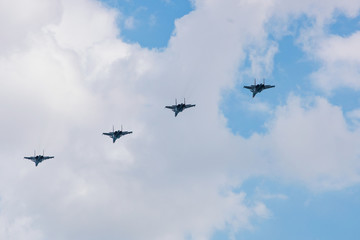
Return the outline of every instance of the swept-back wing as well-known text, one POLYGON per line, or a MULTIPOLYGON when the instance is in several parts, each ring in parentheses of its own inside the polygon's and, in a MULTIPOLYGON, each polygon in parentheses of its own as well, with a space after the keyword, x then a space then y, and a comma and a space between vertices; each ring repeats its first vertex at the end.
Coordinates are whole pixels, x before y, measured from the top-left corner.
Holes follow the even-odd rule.
POLYGON ((254 87, 250 86, 244 86, 244 88, 248 89, 252 89, 254 87))
POLYGON ((273 85, 265 85, 264 88, 265 89, 276 87, 273 85))
POLYGON ((33 157, 23 157, 26 159, 30 160, 34 162, 36 162, 35 158, 33 157))
POLYGON ((185 108, 195 107, 197 105, 193 104, 189 104, 185 105, 185 108))
POLYGON ((114 133, 112 132, 108 132, 110 133, 102 133, 104 134, 102 135, 113 136, 114 133))
POLYGON ((165 108, 171 109, 175 109, 176 106, 174 105, 170 106, 165 106, 165 108))
POLYGON ((44 156, 43 159, 44 160, 51 159, 55 157, 53 156, 44 156))

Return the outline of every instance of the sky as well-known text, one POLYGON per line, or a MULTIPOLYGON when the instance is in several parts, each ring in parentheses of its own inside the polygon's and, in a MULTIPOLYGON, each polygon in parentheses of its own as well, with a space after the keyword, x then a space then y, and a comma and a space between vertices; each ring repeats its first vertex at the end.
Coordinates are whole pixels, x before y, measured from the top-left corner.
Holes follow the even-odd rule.
POLYGON ((0 2, 0 112, 1 143, 0 160, 0 239, 19 240, 90 240, 94 239, 161 240, 235 240, 284 239, 305 240, 357 239, 360 234, 360 112, 360 2, 355 0, 300 1, 276 0, 102 0, 16 0, 0 2), (253 83, 254 78, 277 87, 259 93, 254 99, 251 92, 242 87, 253 83), (166 106, 184 100, 197 106, 181 113, 176 117, 166 106), (112 130, 112 126, 134 132, 115 141, 101 134, 112 130), (23 157, 33 155, 34 151, 55 157, 36 166, 23 157))

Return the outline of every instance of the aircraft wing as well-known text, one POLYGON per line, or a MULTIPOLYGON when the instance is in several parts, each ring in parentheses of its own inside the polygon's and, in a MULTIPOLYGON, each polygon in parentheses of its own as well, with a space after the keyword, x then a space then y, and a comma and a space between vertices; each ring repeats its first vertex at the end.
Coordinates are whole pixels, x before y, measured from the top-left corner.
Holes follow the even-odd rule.
POLYGON ((123 131, 123 135, 130 134, 133 132, 131 131, 123 131))
POLYGON ((189 104, 185 105, 185 108, 195 107, 197 105, 193 104, 189 104))
POLYGON ((103 135, 106 135, 112 137, 114 133, 112 132, 108 132, 110 133, 103 133, 103 135))
POLYGON ((244 86, 244 88, 248 89, 252 89, 254 87, 250 86, 244 86))
POLYGON ((273 85, 265 85, 264 88, 265 89, 276 87, 273 85))
POLYGON ((35 162, 35 158, 33 157, 24 157, 24 158, 32 161, 35 162))
POLYGON ((173 105, 171 106, 165 106, 165 108, 172 109, 173 109, 177 106, 173 105))
POLYGON ((44 160, 51 159, 55 157, 53 156, 44 156, 43 159, 44 160))

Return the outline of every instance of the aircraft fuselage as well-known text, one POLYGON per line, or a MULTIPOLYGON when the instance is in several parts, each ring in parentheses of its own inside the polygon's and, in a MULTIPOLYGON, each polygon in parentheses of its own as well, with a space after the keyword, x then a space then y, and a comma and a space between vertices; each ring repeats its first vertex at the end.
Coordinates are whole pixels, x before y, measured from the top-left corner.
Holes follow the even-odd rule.
POLYGON ((175 100, 175 105, 169 106, 165 106, 165 108, 171 109, 175 114, 175 118, 178 114, 179 113, 188 108, 195 107, 195 104, 187 104, 186 105, 185 100, 184 98, 184 103, 177 104, 175 100))
POLYGON ((253 92, 255 94, 262 92, 262 90, 266 89, 265 88, 265 85, 263 84, 258 84, 254 86, 251 90, 251 92, 253 92))
POLYGON ((256 94, 261 92, 265 89, 276 87, 273 85, 266 85, 263 83, 258 84, 254 83, 256 84, 249 86, 244 86, 244 88, 246 88, 250 90, 253 94, 253 96, 254 98, 256 94))
POLYGON ((173 110, 174 112, 178 114, 178 113, 182 112, 185 108, 185 104, 181 103, 181 104, 176 105, 174 109, 173 110))
POLYGON ((30 160, 34 162, 37 167, 38 165, 38 164, 45 160, 50 159, 55 157, 53 156, 49 156, 39 155, 35 155, 32 157, 23 157, 26 159, 30 160))
POLYGON ((103 134, 108 136, 112 138, 113 139, 113 143, 115 143, 116 140, 125 135, 130 134, 133 132, 131 131, 126 131, 119 130, 115 131, 107 133, 103 133, 103 134))

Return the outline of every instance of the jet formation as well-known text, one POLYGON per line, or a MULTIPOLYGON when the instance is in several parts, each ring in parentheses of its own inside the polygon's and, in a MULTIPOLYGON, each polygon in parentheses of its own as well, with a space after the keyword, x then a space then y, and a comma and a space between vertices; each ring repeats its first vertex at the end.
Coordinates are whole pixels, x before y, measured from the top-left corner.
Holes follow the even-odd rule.
POLYGON ((184 97, 184 103, 177 104, 177 99, 175 99, 175 105, 170 106, 166 106, 164 107, 170 109, 175 113, 175 117, 181 112, 186 109, 191 107, 195 107, 197 105, 193 104, 186 104, 185 99, 184 97))
MULTIPOLYGON (((256 95, 256 94, 261 92, 265 89, 276 87, 273 85, 265 85, 265 80, 264 78, 263 83, 257 84, 256 83, 256 79, 254 79, 254 84, 249 86, 244 86, 244 88, 249 89, 253 94, 253 99, 256 95)), ((175 113, 175 118, 181 112, 188 108, 194 107, 197 105, 193 104, 186 104, 185 99, 184 97, 184 101, 185 102, 177 104, 177 99, 175 99, 175 105, 167 106, 164 107, 170 109, 175 113)), ((111 132, 106 132, 102 134, 108 136, 113 139, 114 144, 116 140, 125 135, 134 133, 131 131, 123 131, 123 129, 121 125, 121 130, 116 130, 116 132, 113 125, 113 131, 111 132)), ((36 153, 34 150, 34 156, 29 157, 25 157, 23 158, 28 159, 34 162, 36 167, 40 163, 45 160, 54 158, 54 156, 48 156, 40 155, 36 155, 36 153)))
POLYGON ((36 167, 37 165, 38 167, 38 164, 45 160, 54 158, 54 156, 44 156, 44 152, 43 151, 43 155, 36 155, 36 153, 34 150, 34 156, 29 157, 25 157, 23 158, 28 159, 34 162, 36 167))
POLYGON ((121 126, 121 130, 117 130, 117 131, 114 130, 114 126, 113 125, 113 130, 112 132, 104 133, 102 134, 105 135, 106 135, 113 139, 113 143, 122 136, 129 134, 133 133, 131 132, 133 131, 123 131, 122 124, 121 126))
POLYGON ((274 85, 265 85, 265 79, 263 79, 263 83, 257 84, 256 83, 256 79, 254 79, 254 84, 249 86, 244 86, 244 88, 249 89, 253 94, 253 99, 257 93, 259 93, 265 89, 272 88, 276 86, 274 85))

